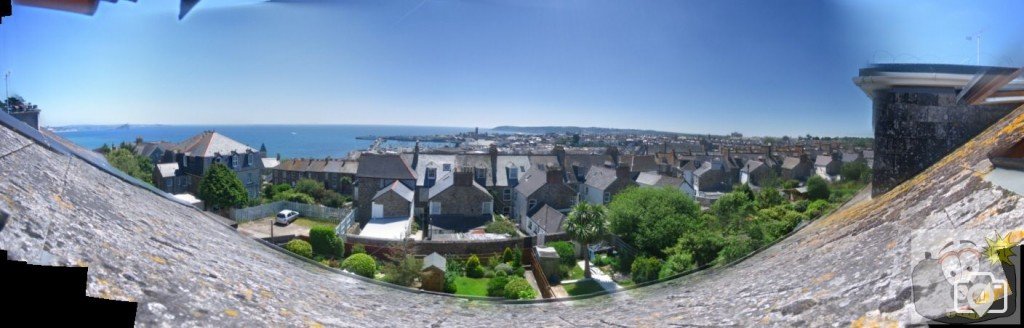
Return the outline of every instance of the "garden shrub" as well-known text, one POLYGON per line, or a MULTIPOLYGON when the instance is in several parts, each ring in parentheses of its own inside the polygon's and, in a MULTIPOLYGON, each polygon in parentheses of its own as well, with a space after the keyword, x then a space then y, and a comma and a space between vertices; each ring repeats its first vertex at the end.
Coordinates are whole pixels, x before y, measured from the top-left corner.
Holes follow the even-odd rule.
POLYGON ((314 254, 332 258, 343 256, 343 249, 344 245, 341 239, 338 237, 333 228, 325 226, 315 226, 310 229, 309 235, 310 243, 312 246, 314 254))
POLYGON ((816 218, 822 214, 830 209, 830 203, 825 200, 816 200, 809 203, 806 208, 804 212, 808 217, 812 218, 816 218))
POLYGON ((457 292, 456 278, 458 277, 458 273, 449 271, 445 273, 445 278, 444 291, 447 293, 453 294, 457 292))
POLYGON ((514 269, 510 264, 506 263, 501 263, 494 267, 495 275, 503 274, 506 275, 510 275, 514 273, 514 269))
POLYGON ((300 239, 293 239, 283 246, 287 250, 296 254, 298 254, 307 258, 313 258, 313 252, 310 243, 300 239))
POLYGON ((487 295, 495 297, 504 297, 504 289, 509 281, 509 277, 505 276, 497 276, 489 281, 487 287, 487 295))
POLYGON ((670 255, 662 266, 658 276, 659 279, 666 278, 670 276, 697 268, 696 262, 693 257, 693 254, 688 251, 684 251, 670 255))
POLYGON ((510 247, 506 247, 503 252, 501 260, 505 263, 511 263, 515 260, 515 256, 512 251, 510 247))
POLYGON ((520 277, 511 277, 508 282, 504 287, 504 296, 509 299, 533 299, 536 294, 532 287, 525 278, 520 277))
POLYGON ((364 253, 357 254, 353 254, 343 261, 341 268, 364 277, 373 278, 377 269, 377 265, 374 258, 364 253))
POLYGON ((466 262, 465 273, 467 277, 474 278, 482 278, 484 275, 484 270, 480 263, 479 258, 475 254, 471 254, 469 258, 466 262))
POLYGON ((716 261, 718 265, 724 265, 749 254, 756 249, 750 238, 744 235, 725 236, 722 248, 716 261))
POLYGON ((661 260, 653 257, 640 257, 633 261, 631 268, 631 277, 634 282, 639 283, 655 280, 658 278, 662 265, 661 260))
POLYGON ((565 241, 559 241, 555 242, 550 242, 545 245, 549 246, 554 248, 559 256, 562 265, 576 265, 575 253, 575 249, 572 243, 565 241))

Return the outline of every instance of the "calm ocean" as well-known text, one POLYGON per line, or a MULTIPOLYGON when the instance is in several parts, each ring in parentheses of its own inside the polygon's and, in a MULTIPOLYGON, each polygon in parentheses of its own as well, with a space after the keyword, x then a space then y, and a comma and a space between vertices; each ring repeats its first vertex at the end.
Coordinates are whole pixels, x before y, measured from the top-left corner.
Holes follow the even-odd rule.
MULTIPOLYGON (((176 125, 160 125, 158 126, 131 126, 125 129, 114 126, 70 126, 56 129, 58 134, 84 147, 95 149, 105 144, 118 144, 122 142, 132 142, 140 136, 147 141, 167 141, 176 143, 206 130, 213 130, 257 149, 264 143, 267 147, 269 157, 279 153, 284 158, 310 157, 319 158, 327 157, 340 158, 352 151, 365 149, 373 143, 369 140, 356 140, 357 136, 406 136, 448 134, 473 131, 472 128, 410 126, 364 125, 199 125, 194 126, 176 125)), ((405 143, 390 142, 389 145, 405 145, 405 143)))

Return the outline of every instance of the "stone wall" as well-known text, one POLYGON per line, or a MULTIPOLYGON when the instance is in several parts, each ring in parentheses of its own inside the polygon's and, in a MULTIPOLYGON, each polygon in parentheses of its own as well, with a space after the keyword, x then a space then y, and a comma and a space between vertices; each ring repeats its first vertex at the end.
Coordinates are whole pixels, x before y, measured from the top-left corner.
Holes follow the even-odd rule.
POLYGON ((343 235, 348 252, 354 244, 360 244, 364 246, 368 253, 375 254, 387 253, 389 249, 398 247, 405 242, 415 255, 424 256, 434 252, 444 255, 452 255, 459 256, 473 254, 494 254, 503 252, 505 248, 524 248, 524 246, 532 246, 534 238, 530 237, 520 237, 508 239, 494 240, 439 241, 415 241, 411 240, 403 241, 388 239, 373 238, 354 235, 343 235))
POLYGON ((383 205, 383 217, 407 217, 411 215, 411 209, 412 203, 399 195, 394 191, 389 191, 374 200, 373 203, 383 205))
POLYGON ((484 202, 493 202, 493 198, 490 193, 475 186, 465 186, 453 185, 430 199, 430 202, 441 202, 440 215, 454 215, 479 216, 492 213, 485 213, 482 206, 484 202))
POLYGON ((873 166, 872 195, 880 195, 921 172, 975 136, 1014 109, 1016 105, 965 105, 956 103, 956 90, 949 88, 894 88, 889 90, 876 91, 873 100, 873 122, 875 134, 875 158, 873 166))

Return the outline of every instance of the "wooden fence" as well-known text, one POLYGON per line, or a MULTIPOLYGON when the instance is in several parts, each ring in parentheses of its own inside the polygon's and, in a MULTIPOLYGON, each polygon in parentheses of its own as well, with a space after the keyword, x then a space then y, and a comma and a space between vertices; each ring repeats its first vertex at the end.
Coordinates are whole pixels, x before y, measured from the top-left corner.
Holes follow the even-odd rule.
POLYGON ((278 201, 251 207, 238 209, 232 209, 229 214, 230 218, 239 223, 251 221, 274 216, 282 210, 287 209, 299 212, 300 216, 314 218, 336 222, 340 222, 353 211, 351 209, 327 207, 322 205, 308 204, 286 201, 278 201))

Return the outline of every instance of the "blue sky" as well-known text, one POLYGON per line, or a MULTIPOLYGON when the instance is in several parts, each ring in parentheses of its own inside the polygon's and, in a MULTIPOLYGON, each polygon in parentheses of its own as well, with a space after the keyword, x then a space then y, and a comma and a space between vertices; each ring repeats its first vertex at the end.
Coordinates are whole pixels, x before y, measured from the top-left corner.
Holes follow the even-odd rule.
POLYGON ((103 2, 93 17, 17 5, 0 27, 0 70, 11 71, 10 90, 41 106, 44 125, 146 123, 179 124, 382 124, 492 127, 498 125, 571 125, 650 129, 702 133, 742 132, 748 135, 872 135, 870 101, 850 80, 869 62, 906 62, 975 63, 975 44, 964 37, 983 30, 982 65, 1024 66, 1022 37, 1024 2, 964 1, 497 1, 414 0, 402 1, 299 1, 205 0, 182 21, 176 19, 177 1, 103 2))

